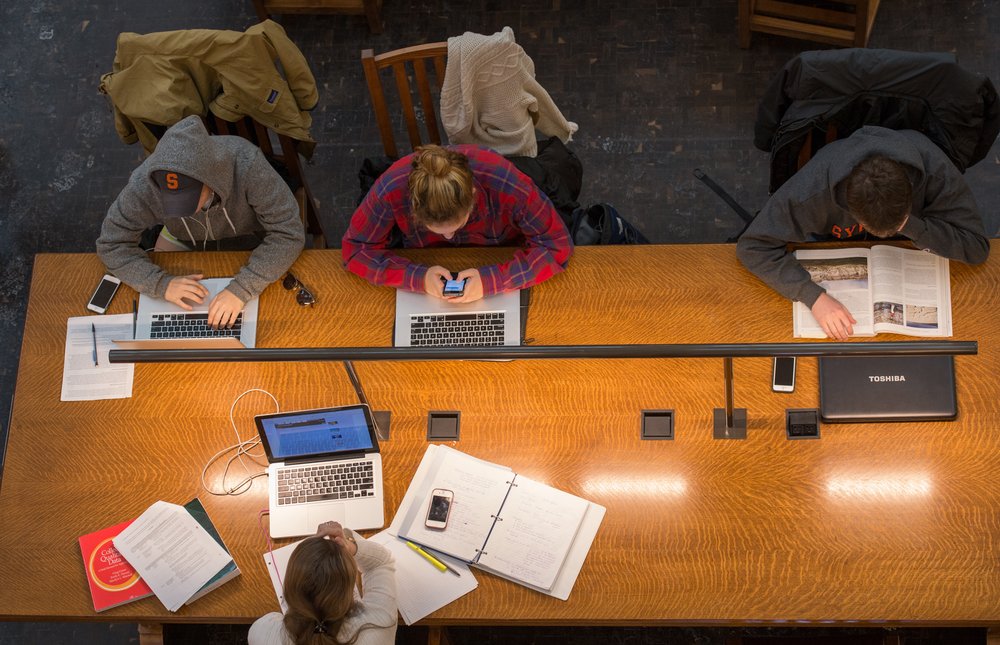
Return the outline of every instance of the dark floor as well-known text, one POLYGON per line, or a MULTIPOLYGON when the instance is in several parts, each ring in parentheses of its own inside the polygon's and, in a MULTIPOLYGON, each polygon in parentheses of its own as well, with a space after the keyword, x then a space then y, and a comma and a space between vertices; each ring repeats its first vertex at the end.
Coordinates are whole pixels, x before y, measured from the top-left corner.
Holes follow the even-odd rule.
MULTIPOLYGON (((385 33, 373 38, 359 16, 288 17, 282 22, 309 60, 321 90, 312 131, 319 144, 307 173, 332 240, 339 240, 358 194, 357 171, 362 159, 382 152, 367 100, 358 54, 364 46, 380 50, 446 38, 468 30, 491 34, 508 24, 536 64, 537 76, 569 119, 581 125, 573 144, 586 169, 582 202, 611 201, 654 242, 721 242, 739 228, 735 215, 690 174, 701 166, 751 210, 766 199, 768 158, 750 144, 756 102, 773 74, 794 54, 814 46, 794 40, 756 35, 750 51, 736 47, 736 0, 547 0, 387 0, 385 33)), ((91 251, 107 207, 143 154, 137 146, 126 146, 116 137, 108 104, 96 91, 100 75, 110 70, 119 31, 147 32, 198 27, 242 30, 256 22, 249 0, 103 1, 3 0, 0 15, 0 197, 0 420, 7 420, 14 384, 32 257, 36 252, 91 251)), ((1000 52, 994 35, 1000 33, 1000 2, 989 0, 883 0, 870 46, 955 53, 965 67, 1000 81, 1000 52)), ((720 630, 646 630, 631 628, 567 633, 560 630, 467 630, 456 642, 517 642, 722 643, 727 635, 720 630)), ((0 643, 126 643, 136 640, 134 626, 0 624, 0 643)), ((966 175, 992 234, 1000 230, 1000 144, 986 158, 966 175)), ((921 630, 907 633, 906 643, 982 642, 982 635, 921 630)), ((224 628, 180 636, 174 642, 240 642, 241 631, 224 628)))

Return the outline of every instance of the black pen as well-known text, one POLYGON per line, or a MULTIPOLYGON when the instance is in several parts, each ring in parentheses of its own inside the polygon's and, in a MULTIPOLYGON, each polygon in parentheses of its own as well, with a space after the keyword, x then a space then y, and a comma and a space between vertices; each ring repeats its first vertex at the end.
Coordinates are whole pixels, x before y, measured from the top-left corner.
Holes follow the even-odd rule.
POLYGON ((137 328, 137 320, 138 308, 137 299, 133 299, 133 340, 137 339, 136 338, 137 328))
POLYGON ((98 354, 96 332, 96 328, 93 322, 92 325, 93 355, 94 366, 97 367, 98 365, 98 354))

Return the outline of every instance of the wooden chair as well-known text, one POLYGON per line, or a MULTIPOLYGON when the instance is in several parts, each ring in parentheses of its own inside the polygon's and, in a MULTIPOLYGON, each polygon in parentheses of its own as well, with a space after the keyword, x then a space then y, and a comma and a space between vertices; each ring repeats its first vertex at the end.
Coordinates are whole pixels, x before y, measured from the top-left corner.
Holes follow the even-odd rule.
POLYGON ((381 12, 382 0, 252 0, 260 22, 270 18, 272 13, 279 14, 293 13, 314 14, 322 14, 341 13, 355 15, 365 15, 371 34, 381 34, 383 30, 381 12))
POLYGON ((846 47, 866 47, 879 5, 880 0, 739 0, 739 47, 746 49, 750 46, 752 32, 760 32, 846 47))
POLYGON ((236 135, 248 140, 258 146, 275 169, 286 181, 295 196, 307 234, 312 236, 312 248, 326 248, 326 237, 321 225, 317 205, 302 170, 297 141, 286 135, 274 132, 249 116, 235 122, 226 121, 210 113, 203 120, 209 133, 219 135, 236 135))
POLYGON ((797 158, 797 170, 801 170, 821 147, 838 139, 838 131, 835 123, 827 123, 826 129, 823 133, 815 128, 808 133, 802 147, 799 151, 797 158))
POLYGON ((437 101, 444 78, 447 54, 447 42, 438 42, 399 49, 377 55, 370 49, 363 50, 361 55, 362 63, 385 153, 390 158, 400 157, 393 133, 393 122, 382 86, 381 71, 387 68, 392 69, 398 96, 399 103, 412 149, 427 143, 441 144, 437 101), (428 61, 432 64, 433 79, 429 76, 427 67, 428 61), (420 113, 415 106, 414 94, 419 97, 420 113), (421 119, 426 133, 426 140, 422 135, 420 125, 421 119))

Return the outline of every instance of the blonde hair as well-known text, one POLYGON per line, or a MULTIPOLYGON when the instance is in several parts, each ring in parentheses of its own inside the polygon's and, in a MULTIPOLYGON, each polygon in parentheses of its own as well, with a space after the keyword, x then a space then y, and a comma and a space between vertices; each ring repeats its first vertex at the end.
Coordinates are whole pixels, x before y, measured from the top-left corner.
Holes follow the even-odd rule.
MULTIPOLYGON (((354 602, 353 593, 357 578, 357 568, 353 557, 337 542, 320 537, 312 537, 305 540, 294 550, 289 560, 284 581, 284 596, 288 609, 283 620, 284 626, 296 645, 329 645, 340 643, 338 635, 344 619, 353 607, 354 602)), ((357 639, 356 635, 349 642, 357 639)))
POLYGON ((467 157, 463 154, 446 149, 436 145, 430 145, 417 148, 408 181, 408 186, 413 218, 416 223, 436 225, 452 223, 464 216, 473 207, 473 179, 467 157))

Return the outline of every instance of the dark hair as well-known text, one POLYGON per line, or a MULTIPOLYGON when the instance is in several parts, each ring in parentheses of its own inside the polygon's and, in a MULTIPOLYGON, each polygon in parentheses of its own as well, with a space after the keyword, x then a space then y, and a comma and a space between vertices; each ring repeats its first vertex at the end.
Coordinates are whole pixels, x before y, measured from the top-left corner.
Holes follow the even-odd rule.
MULTIPOLYGON (((353 593, 357 577, 357 568, 353 557, 335 541, 319 537, 306 538, 295 550, 290 557, 284 579, 284 596, 288 609, 283 620, 284 625, 295 645, 330 645, 340 643, 338 636, 343 621, 354 605, 353 593)), ((356 640, 356 635, 349 642, 356 640)))
POLYGON ((870 233, 879 237, 889 237, 896 233, 904 222, 912 207, 912 187, 903 165, 884 156, 877 155, 869 157, 857 164, 847 178, 846 191, 847 206, 852 215, 870 233))
POLYGON ((473 205, 473 179, 467 157, 463 154, 446 149, 436 145, 430 145, 417 148, 411 166, 408 183, 412 213, 415 223, 436 225, 452 223, 461 218, 473 205))

